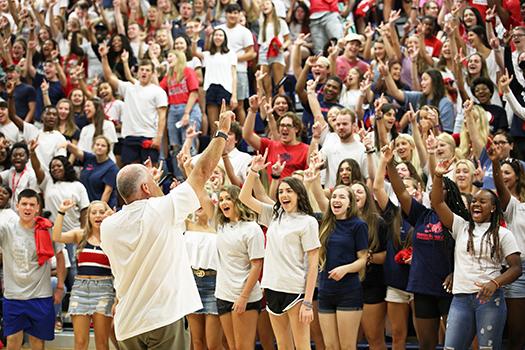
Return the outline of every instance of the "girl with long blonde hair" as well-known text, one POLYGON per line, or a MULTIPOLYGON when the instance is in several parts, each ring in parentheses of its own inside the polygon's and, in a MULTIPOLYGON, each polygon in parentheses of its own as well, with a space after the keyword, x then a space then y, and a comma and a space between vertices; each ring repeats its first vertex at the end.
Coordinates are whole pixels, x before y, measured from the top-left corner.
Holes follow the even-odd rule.
POLYGON ((87 210, 87 218, 85 227, 71 230, 67 232, 62 232, 65 212, 77 205, 73 200, 67 199, 62 202, 53 228, 52 239, 57 242, 77 244, 77 275, 71 293, 69 308, 68 312, 72 318, 75 342, 75 349, 88 349, 90 326, 92 321, 95 334, 96 350, 109 350, 109 340, 113 318, 112 309, 115 299, 115 293, 113 287, 113 280, 109 260, 100 247, 100 225, 105 218, 113 213, 107 203, 102 201, 92 201, 87 210))
MULTIPOLYGON (((186 57, 183 52, 175 50, 170 50, 167 58, 169 66, 168 72, 159 85, 165 90, 168 95, 169 108, 168 113, 167 124, 170 147, 174 149, 174 171, 177 178, 181 175, 176 163, 175 157, 185 140, 186 129, 191 125, 195 131, 201 130, 202 114, 197 102, 198 98, 199 81, 195 71, 192 68, 186 67, 186 57)), ((195 139, 191 151, 194 156, 197 152, 197 145, 195 139)))

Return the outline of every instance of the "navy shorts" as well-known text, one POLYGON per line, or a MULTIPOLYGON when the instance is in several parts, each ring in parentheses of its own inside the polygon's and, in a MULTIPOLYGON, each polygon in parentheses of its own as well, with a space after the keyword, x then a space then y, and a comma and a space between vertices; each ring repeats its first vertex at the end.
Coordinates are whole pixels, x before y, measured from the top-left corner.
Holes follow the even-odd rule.
POLYGON ((333 294, 320 291, 319 296, 319 313, 334 313, 337 311, 355 311, 362 310, 363 306, 363 293, 361 288, 359 288, 354 290, 343 293, 337 293, 333 294))
POLYGON ((414 298, 415 314, 416 318, 429 319, 435 319, 448 315, 448 314, 452 300, 452 296, 441 296, 441 297, 416 293, 414 293, 414 298))
POLYGON ((41 340, 49 341, 54 339, 55 313, 53 305, 53 297, 39 298, 25 300, 12 300, 4 298, 3 303, 4 336, 9 336, 21 331, 23 331, 41 340))
POLYGON ((152 148, 143 148, 143 142, 152 139, 138 136, 127 136, 122 142, 121 159, 123 164, 141 163, 142 165, 149 157, 153 163, 157 163, 159 159, 159 150, 152 148))
POLYGON ((232 96, 232 94, 225 89, 220 85, 216 84, 211 84, 208 88, 206 92, 206 103, 208 104, 221 105, 223 99, 225 100, 226 104, 229 104, 232 96))

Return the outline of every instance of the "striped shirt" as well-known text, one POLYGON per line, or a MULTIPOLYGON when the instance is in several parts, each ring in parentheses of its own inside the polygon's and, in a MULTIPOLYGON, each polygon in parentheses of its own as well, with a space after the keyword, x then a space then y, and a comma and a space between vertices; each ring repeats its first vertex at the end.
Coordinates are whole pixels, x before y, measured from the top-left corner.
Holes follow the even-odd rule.
POLYGON ((77 262, 78 271, 78 275, 95 276, 112 276, 109 260, 107 256, 99 246, 95 246, 89 243, 87 243, 85 247, 78 253, 77 262))

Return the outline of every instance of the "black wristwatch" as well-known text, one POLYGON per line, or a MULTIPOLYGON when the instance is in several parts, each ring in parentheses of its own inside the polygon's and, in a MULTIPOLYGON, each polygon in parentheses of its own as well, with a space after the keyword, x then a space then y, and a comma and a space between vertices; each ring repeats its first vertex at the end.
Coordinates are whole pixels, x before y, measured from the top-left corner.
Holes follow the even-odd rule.
POLYGON ((217 131, 214 136, 214 138, 220 137, 224 139, 226 142, 228 138, 228 134, 221 131, 217 131))

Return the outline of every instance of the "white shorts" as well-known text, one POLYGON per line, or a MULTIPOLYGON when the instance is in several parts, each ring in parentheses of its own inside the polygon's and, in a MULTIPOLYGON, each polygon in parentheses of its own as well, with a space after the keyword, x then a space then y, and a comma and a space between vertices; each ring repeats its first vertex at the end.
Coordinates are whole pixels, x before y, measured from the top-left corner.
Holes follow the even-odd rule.
POLYGON ((414 298, 413 294, 393 287, 388 286, 387 289, 385 300, 387 302, 406 304, 410 303, 414 298))

